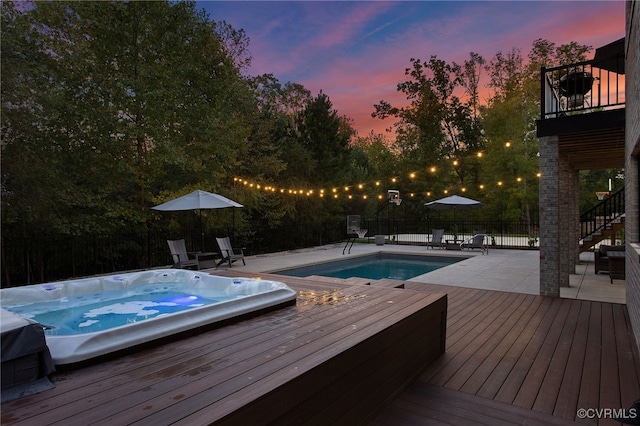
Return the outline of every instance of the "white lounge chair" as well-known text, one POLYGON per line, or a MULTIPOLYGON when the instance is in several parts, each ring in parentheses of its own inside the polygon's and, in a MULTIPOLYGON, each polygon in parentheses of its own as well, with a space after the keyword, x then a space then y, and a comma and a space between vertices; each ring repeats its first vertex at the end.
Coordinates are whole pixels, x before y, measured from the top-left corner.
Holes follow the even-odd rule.
POLYGON ((245 264, 243 248, 238 249, 232 248, 231 243, 229 237, 225 237, 223 238, 216 238, 219 247, 221 252, 222 258, 223 259, 218 262, 218 266, 223 263, 228 262, 230 268, 232 265, 232 263, 238 260, 242 260, 244 266, 245 264), (235 251, 235 250, 239 250, 239 253, 235 251))

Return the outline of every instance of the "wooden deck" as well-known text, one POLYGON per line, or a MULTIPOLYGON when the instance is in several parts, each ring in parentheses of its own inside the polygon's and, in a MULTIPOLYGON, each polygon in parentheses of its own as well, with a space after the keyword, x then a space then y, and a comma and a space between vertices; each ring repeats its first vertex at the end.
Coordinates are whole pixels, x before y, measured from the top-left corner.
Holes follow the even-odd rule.
MULTIPOLYGON (((628 315, 624 305, 406 282, 403 290, 358 283, 326 282, 279 276, 278 280, 288 282, 300 295, 297 306, 86 368, 56 376, 54 390, 6 404, 2 408, 2 424, 79 424, 104 423, 108 418, 109 424, 207 424, 222 417, 236 424, 294 423, 335 424, 414 425, 438 424, 459 425, 553 425, 580 424, 619 425, 610 419, 578 419, 577 409, 621 409, 640 398, 639 360, 633 346, 628 315), (273 382, 257 380, 255 376, 266 372, 255 364, 256 354, 268 348, 268 356, 278 357, 278 352, 290 351, 291 338, 311 340, 318 351, 345 341, 328 336, 339 329, 312 327, 316 320, 342 314, 336 308, 345 300, 377 300, 377 309, 361 309, 358 324, 376 325, 394 318, 387 308, 401 304, 406 307, 422 302, 419 293, 448 294, 446 352, 430 363, 424 358, 422 367, 413 358, 411 366, 420 376, 401 392, 382 396, 386 375, 409 362, 394 355, 391 362, 366 361, 353 354, 332 363, 326 358, 329 368, 298 383, 289 396, 299 393, 305 409, 294 414, 273 416, 268 405, 255 405, 245 412, 240 409, 255 397, 251 392, 273 390, 273 382), (369 407, 374 418, 354 415, 371 396, 389 401, 382 412, 369 407), (222 380, 229 380, 238 391, 219 396, 212 390, 222 380), (327 391, 325 374, 350 392, 339 396, 327 391), (232 365, 243 374, 235 380, 227 375, 232 365), (242 379, 258 383, 249 390, 243 390, 242 379), (219 354, 225 344, 234 349, 223 357, 219 354), (308 321, 305 329, 292 326, 293 322, 308 321), (261 344, 245 336, 264 336, 261 344), (239 411, 237 418, 224 416, 239 411), (345 415, 336 415, 335 410, 344 410, 345 415)), ((298 364, 287 357, 279 367, 283 375, 291 375, 298 364)), ((397 337, 388 336, 365 348, 364 354, 383 342, 393 346, 397 337)), ((417 337, 408 334, 397 341, 400 346, 417 337)), ((297 402, 272 392, 280 403, 297 402)), ((266 397, 261 401, 272 405, 275 399, 266 397)), ((223 273, 235 276, 233 269, 223 273)), ((397 379, 393 386, 404 384, 397 379)))
POLYGON ((581 419, 577 417, 577 409, 613 409, 628 408, 640 395, 639 365, 625 305, 545 297, 532 295, 418 284, 407 282, 406 288, 420 288, 425 291, 446 291, 449 297, 446 353, 432 364, 410 388, 397 398, 376 421, 376 425, 447 424, 457 425, 470 424, 566 424, 574 421, 603 425, 620 425, 611 419, 581 419))
POLYGON ((52 378, 56 388, 3 404, 1 418, 2 425, 79 425, 102 424, 116 425, 135 424, 163 425, 238 424, 355 424, 373 420, 378 413, 445 350, 446 295, 372 286, 317 282, 287 277, 287 283, 298 292, 297 303, 259 316, 144 349, 73 371, 55 373, 52 378))

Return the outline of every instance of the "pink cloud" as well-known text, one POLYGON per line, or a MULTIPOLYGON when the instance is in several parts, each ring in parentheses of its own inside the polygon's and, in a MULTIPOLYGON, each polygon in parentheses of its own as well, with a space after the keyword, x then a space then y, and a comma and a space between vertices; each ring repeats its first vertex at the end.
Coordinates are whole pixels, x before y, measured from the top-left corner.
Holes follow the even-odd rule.
MULTIPOLYGON (((311 48, 324 49, 343 45, 346 43, 350 43, 355 39, 360 38, 359 34, 363 28, 373 20, 383 14, 389 9, 390 5, 384 2, 363 2, 360 7, 351 10, 344 16, 326 16, 327 20, 321 23, 327 27, 325 32, 321 32, 319 36, 303 47, 305 49, 311 48)), ((314 2, 314 11, 319 4, 314 2)))
POLYGON ((507 52, 518 47, 525 58, 535 39, 544 38, 559 45, 573 41, 598 47, 624 36, 625 2, 490 2, 314 2, 252 3, 251 12, 230 2, 215 2, 223 11, 230 10, 250 26, 230 23, 244 29, 251 39, 250 49, 255 57, 249 74, 273 73, 282 83, 291 81, 302 84, 316 95, 321 90, 330 97, 339 114, 349 116, 362 136, 373 130, 380 133, 392 122, 370 118, 376 103, 383 99, 395 105, 403 105, 407 101, 396 89, 397 84, 405 80, 404 69, 410 65, 409 58, 428 60, 432 54, 448 62, 464 62, 471 51, 479 53, 489 60, 499 51, 507 52))

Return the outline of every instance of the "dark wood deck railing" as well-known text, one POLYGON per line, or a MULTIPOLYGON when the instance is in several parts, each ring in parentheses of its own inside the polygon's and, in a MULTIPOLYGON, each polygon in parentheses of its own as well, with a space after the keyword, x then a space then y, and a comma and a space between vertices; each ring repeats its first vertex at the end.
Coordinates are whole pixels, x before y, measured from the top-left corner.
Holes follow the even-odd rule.
POLYGON ((624 55, 587 61, 551 68, 541 68, 541 120, 560 117, 572 114, 623 108, 625 104, 625 94, 624 55))

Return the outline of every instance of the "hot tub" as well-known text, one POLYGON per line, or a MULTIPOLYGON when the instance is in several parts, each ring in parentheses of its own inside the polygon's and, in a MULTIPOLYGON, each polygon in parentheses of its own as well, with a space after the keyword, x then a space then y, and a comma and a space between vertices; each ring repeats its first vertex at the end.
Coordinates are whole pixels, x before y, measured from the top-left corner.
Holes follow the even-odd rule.
POLYGON ((22 317, 42 324, 45 331, 45 338, 55 364, 60 365, 76 363, 189 330, 257 312, 295 304, 296 292, 281 282, 247 278, 230 278, 211 275, 197 271, 166 269, 90 278, 5 289, 0 290, 0 303, 2 308, 22 317))

